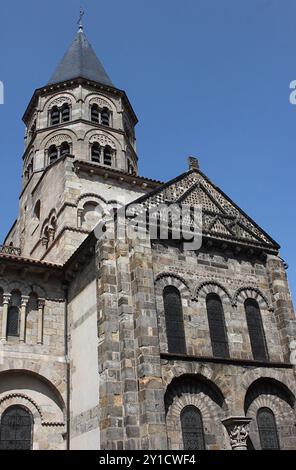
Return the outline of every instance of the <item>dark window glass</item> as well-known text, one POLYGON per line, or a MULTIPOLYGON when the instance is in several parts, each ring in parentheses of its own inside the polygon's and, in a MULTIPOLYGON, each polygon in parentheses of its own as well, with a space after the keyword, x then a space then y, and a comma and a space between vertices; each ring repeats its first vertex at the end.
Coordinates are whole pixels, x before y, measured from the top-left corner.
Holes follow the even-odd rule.
POLYGON ((58 150, 56 146, 54 145, 52 145, 49 149, 48 153, 49 163, 53 163, 58 157, 58 150))
POLYGON ((60 153, 61 156, 68 155, 70 154, 70 147, 68 143, 66 142, 65 142, 61 144, 60 153))
POLYGON ((64 104, 62 108, 61 114, 62 116, 62 122, 66 122, 70 121, 70 108, 68 104, 64 104))
POLYGON ((268 408, 260 408, 257 414, 257 421, 259 432, 261 447, 264 450, 278 450, 280 449, 277 430, 275 418, 273 412, 268 408))
POLYGON ((216 294, 209 294, 206 300, 208 321, 213 354, 215 357, 228 358, 229 356, 229 352, 227 335, 225 323, 224 313, 222 303, 220 297, 216 294))
POLYGON ((168 347, 168 352, 173 353, 186 354, 186 347, 184 327, 183 315, 181 299, 178 289, 172 286, 167 286, 169 287, 165 287, 163 294, 165 314, 166 327, 168 347))
POLYGON ((205 445, 204 432, 202 418, 200 411, 194 406, 189 405, 184 408, 181 413, 181 422, 183 442, 183 446, 184 450, 205 450, 205 445))
POLYGON ((101 124, 104 125, 109 126, 110 124, 110 113, 108 109, 104 107, 101 112, 101 124))
POLYGON ((51 125, 55 125, 60 123, 60 112, 58 108, 59 107, 53 107, 50 113, 51 118, 50 121, 51 121, 51 125))
POLYGON ((100 163, 100 156, 101 152, 100 145, 98 143, 94 143, 92 146, 91 151, 91 157, 92 161, 99 163, 100 163))
POLYGON ((112 165, 112 150, 110 146, 106 146, 104 149, 104 164, 110 166, 112 165))
POLYGON ((7 336, 19 336, 19 307, 15 306, 11 306, 8 308, 7 327, 7 336))
POLYGON ((31 413, 21 406, 10 406, 3 414, 1 419, 0 434, 0 450, 30 450, 32 445, 32 432, 33 422, 31 413))
POLYGON ((99 109, 98 105, 94 104, 93 106, 92 104, 91 111, 91 121, 98 123, 99 123, 99 109))
POLYGON ((249 334, 253 356, 254 360, 268 361, 268 356, 265 338, 260 309, 258 304, 256 300, 252 299, 247 299, 245 302, 245 307, 246 317, 249 334))

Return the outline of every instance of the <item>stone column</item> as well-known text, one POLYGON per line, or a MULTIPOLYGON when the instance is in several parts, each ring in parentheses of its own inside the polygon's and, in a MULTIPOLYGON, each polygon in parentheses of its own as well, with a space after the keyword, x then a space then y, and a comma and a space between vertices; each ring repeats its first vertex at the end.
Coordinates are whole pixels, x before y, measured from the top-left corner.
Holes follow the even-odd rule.
POLYGON ((43 322, 44 310, 45 300, 43 299, 39 299, 38 302, 38 327, 37 340, 37 344, 42 344, 43 342, 43 322))
POLYGON ((3 297, 3 303, 2 318, 2 322, 1 341, 4 342, 5 342, 7 337, 7 324, 8 308, 11 296, 10 294, 4 294, 3 297))
POLYGON ((155 449, 162 450, 167 449, 167 436, 165 419, 164 396, 164 388, 162 379, 156 304, 153 267, 152 251, 150 239, 136 239, 130 241, 130 264, 132 296, 135 314, 134 319, 135 348, 137 361, 137 370, 139 393, 140 416, 141 446, 142 449, 155 449))
POLYGON ((274 314, 276 319, 285 361, 290 363, 290 350, 292 342, 296 340, 296 321, 290 292, 285 269, 285 266, 283 262, 278 256, 272 255, 268 255, 267 260, 267 270, 271 291, 273 298, 274 314))
POLYGON ((247 440, 249 433, 249 425, 252 419, 244 417, 232 417, 234 416, 222 420, 222 422, 226 428, 229 435, 232 450, 247 450, 247 440))
POLYGON ((28 296, 22 296, 21 301, 21 305, 20 324, 20 342, 25 342, 26 324, 26 309, 29 298, 28 296))

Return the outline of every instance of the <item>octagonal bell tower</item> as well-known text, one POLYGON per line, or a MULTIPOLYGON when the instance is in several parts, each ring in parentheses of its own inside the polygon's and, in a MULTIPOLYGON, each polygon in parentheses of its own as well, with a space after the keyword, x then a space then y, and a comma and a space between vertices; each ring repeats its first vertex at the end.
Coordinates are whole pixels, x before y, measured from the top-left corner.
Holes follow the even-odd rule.
POLYGON ((20 201, 20 215, 4 242, 20 247, 24 256, 55 262, 65 262, 92 229, 95 223, 94 210, 97 204, 104 205, 113 204, 118 198, 128 203, 155 186, 155 182, 138 177, 138 160, 136 151, 135 127, 137 119, 125 92, 115 87, 86 37, 81 25, 71 45, 46 86, 36 90, 28 106, 23 118, 26 128, 23 161, 22 190, 20 201))

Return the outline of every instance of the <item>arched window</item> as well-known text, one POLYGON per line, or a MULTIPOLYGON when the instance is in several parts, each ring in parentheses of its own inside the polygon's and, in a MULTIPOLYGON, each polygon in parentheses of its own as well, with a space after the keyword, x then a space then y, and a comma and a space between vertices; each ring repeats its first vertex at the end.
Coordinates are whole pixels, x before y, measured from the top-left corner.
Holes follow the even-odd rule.
POLYGON ((62 107, 61 110, 61 112, 62 122, 66 122, 70 121, 70 109, 69 105, 65 103, 62 107))
POLYGON ((0 435, 0 450, 30 450, 32 446, 33 419, 30 411, 23 407, 18 405, 13 405, 4 411, 1 418, 0 435))
POLYGON ((91 121, 94 122, 99 123, 99 116, 100 118, 99 108, 97 104, 93 104, 91 107, 91 121))
POLYGON ((67 142, 63 142, 61 145, 60 150, 60 156, 69 155, 70 153, 70 147, 68 143, 67 142))
POLYGON ((262 450, 278 450, 280 449, 278 436, 276 423, 274 415, 272 411, 268 408, 259 408, 257 415, 257 422, 259 433, 261 446, 262 450))
POLYGON ((253 356, 254 360, 268 361, 268 355, 265 337, 259 305, 255 299, 247 299, 245 302, 245 307, 246 317, 249 334, 253 356))
POLYGON ((55 106, 51 109, 50 114, 50 123, 51 125, 55 125, 60 123, 60 112, 57 106, 55 106))
POLYGON ((104 125, 109 126, 110 124, 110 113, 108 109, 109 108, 104 107, 101 112, 101 124, 104 125))
POLYGON ((224 313, 222 303, 220 297, 216 294, 209 294, 206 300, 207 312, 210 334, 213 355, 216 357, 227 358, 229 357, 229 352, 227 335, 225 323, 224 313))
POLYGON ((111 147, 107 145, 104 149, 104 164, 110 166, 112 165, 112 151, 111 147))
POLYGON ((12 291, 11 296, 10 303, 8 308, 7 323, 7 336, 19 336, 20 311, 21 301, 21 295, 19 291, 12 291))
POLYGON ((57 160, 58 156, 58 150, 56 146, 55 145, 51 145, 48 151, 48 156, 49 162, 50 164, 57 160))
POLYGON ((100 163, 101 150, 100 145, 96 142, 92 144, 91 149, 91 160, 95 162, 100 163))
POLYGON ((194 406, 190 405, 182 409, 181 415, 181 423, 183 443, 183 450, 205 450, 205 445, 204 432, 202 418, 200 411, 194 406))
POLYGON ((40 200, 38 200, 35 205, 34 210, 34 216, 38 221, 40 218, 41 203, 40 200))
POLYGON ((181 299, 178 289, 172 286, 168 286, 164 288, 163 295, 165 315, 166 328, 168 348, 168 352, 173 353, 186 354, 186 347, 184 327, 183 314, 181 299))

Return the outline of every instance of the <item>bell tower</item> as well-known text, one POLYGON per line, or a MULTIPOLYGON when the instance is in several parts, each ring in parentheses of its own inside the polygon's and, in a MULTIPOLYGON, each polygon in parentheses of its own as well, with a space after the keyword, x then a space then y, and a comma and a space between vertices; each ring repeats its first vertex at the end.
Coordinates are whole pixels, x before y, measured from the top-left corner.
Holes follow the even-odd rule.
POLYGON ((79 29, 72 43, 54 72, 47 85, 35 91, 23 117, 26 128, 23 161, 22 190, 20 198, 20 210, 19 217, 6 238, 5 243, 20 247, 23 256, 59 263, 65 262, 94 227, 98 217, 95 208, 99 205, 105 207, 116 203, 118 199, 128 203, 157 186, 157 182, 138 176, 138 160, 136 149, 135 127, 137 123, 137 118, 125 92, 115 87, 87 39, 81 23, 79 29))

